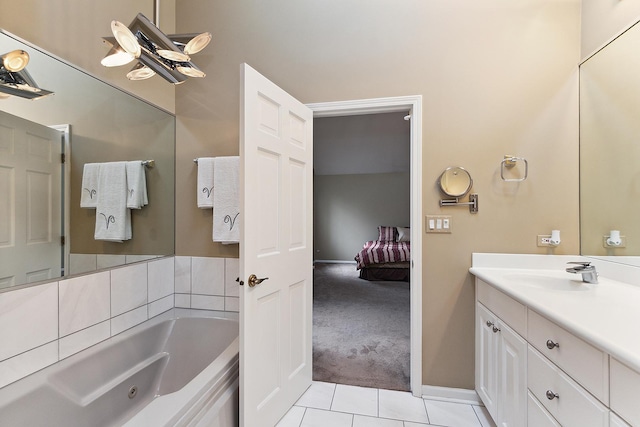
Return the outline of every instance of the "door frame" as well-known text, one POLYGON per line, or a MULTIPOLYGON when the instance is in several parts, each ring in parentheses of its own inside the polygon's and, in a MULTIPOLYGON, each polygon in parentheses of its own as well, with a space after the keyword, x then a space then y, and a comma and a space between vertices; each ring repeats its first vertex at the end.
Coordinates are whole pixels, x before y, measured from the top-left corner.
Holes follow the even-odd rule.
POLYGON ((422 156, 422 95, 366 99, 305 104, 314 112, 314 118, 384 113, 409 111, 410 117, 410 177, 411 187, 410 191, 411 203, 410 211, 411 233, 411 268, 410 291, 410 383, 412 395, 422 397, 422 249, 423 245, 422 222, 423 215, 422 186, 423 179, 422 156))

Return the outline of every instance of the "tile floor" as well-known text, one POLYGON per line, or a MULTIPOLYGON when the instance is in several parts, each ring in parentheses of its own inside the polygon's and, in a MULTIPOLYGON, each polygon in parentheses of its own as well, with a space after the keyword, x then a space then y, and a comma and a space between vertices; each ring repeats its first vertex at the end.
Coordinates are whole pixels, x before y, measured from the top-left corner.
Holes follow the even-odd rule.
POLYGON ((435 426, 458 427, 495 427, 485 408, 480 406, 417 398, 406 392, 394 391, 320 382, 313 382, 311 386, 275 427, 414 427, 435 426))

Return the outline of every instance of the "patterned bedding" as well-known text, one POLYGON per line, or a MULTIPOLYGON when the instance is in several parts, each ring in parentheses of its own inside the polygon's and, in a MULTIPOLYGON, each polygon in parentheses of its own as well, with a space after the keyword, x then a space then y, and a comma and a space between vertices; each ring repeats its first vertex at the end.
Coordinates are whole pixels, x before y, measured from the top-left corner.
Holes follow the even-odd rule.
POLYGON ((363 248, 355 257, 357 264, 357 269, 361 269, 365 267, 378 264, 402 262, 410 262, 410 242, 398 242, 374 240, 376 241, 368 241, 364 244, 363 248))

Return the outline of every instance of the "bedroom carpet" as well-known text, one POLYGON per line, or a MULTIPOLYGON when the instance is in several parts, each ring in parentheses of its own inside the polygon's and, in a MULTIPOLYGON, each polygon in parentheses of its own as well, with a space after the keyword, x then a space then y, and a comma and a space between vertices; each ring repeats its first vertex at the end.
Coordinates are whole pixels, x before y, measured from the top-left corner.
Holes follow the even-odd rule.
POLYGON ((313 380, 318 381, 387 389, 408 391, 410 387, 410 290, 408 282, 373 282, 360 279, 354 264, 325 264, 315 263, 314 275, 313 336, 313 380))

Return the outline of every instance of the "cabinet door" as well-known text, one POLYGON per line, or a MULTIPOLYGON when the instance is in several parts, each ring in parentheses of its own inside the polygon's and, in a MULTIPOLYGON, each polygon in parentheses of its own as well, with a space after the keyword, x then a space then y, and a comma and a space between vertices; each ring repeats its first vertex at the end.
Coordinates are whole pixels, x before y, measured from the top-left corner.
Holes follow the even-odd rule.
POLYGON ((502 427, 513 426, 513 427, 526 425, 527 415, 527 389, 526 380, 527 372, 526 368, 527 344, 525 340, 503 323, 499 321, 498 342, 498 377, 499 399, 497 424, 502 427))
POLYGON ((475 362, 476 382, 476 390, 492 418, 497 421, 498 378, 497 380, 498 352, 498 336, 493 330, 493 326, 498 327, 496 317, 481 304, 477 302, 476 307, 476 358, 475 362))

